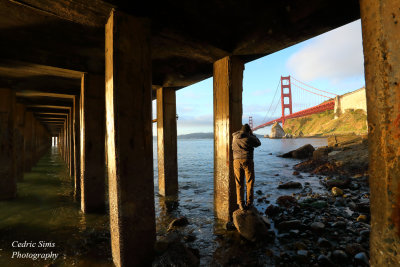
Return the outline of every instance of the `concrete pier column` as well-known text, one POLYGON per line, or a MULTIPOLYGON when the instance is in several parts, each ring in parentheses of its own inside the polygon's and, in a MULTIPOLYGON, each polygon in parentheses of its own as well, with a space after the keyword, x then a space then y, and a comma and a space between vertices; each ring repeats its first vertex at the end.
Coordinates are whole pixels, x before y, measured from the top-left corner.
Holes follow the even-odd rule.
POLYGON ((31 112, 25 112, 24 135, 24 156, 25 160, 24 169, 25 172, 29 172, 31 170, 33 162, 32 161, 32 145, 33 125, 33 113, 31 112))
POLYGON ((74 163, 74 198, 79 200, 80 196, 80 172, 81 174, 80 165, 80 113, 79 109, 80 105, 80 97, 78 96, 74 96, 73 105, 73 129, 74 153, 73 157, 74 163))
POLYGON ((371 266, 400 266, 400 40, 400 1, 396 0, 360 0, 364 56, 369 135, 369 179, 371 195, 371 211, 370 262, 371 266))
POLYGON ((218 218, 225 220, 231 220, 232 213, 237 208, 236 199, 235 182, 233 170, 233 158, 231 146, 232 142, 232 133, 240 129, 242 121, 242 85, 244 65, 240 59, 235 57, 226 57, 214 63, 213 79, 214 103, 214 203, 215 213, 218 218))
POLYGON ((176 97, 174 88, 161 88, 163 87, 157 89, 157 138, 158 160, 158 174, 159 194, 163 196, 172 196, 178 194, 178 177, 177 154, 177 133, 176 110, 176 97))
POLYGON ((15 92, 9 89, 0 88, 0 200, 15 198, 17 192, 16 163, 15 137, 16 115, 15 111, 16 105, 15 92))
POLYGON ((81 191, 81 210, 86 213, 91 212, 102 212, 105 208, 105 158, 104 154, 105 126, 105 81, 104 76, 93 75, 89 74, 82 75, 80 102, 80 141, 81 191))
POLYGON ((69 140, 69 173, 71 178, 74 179, 74 152, 73 127, 73 122, 74 118, 73 116, 73 112, 72 107, 69 111, 68 129, 69 135, 68 134, 69 140))
POLYGON ((17 181, 22 181, 23 179, 24 165, 25 161, 24 150, 24 138, 25 140, 24 133, 25 112, 25 108, 23 104, 16 103, 16 120, 15 139, 16 143, 15 147, 16 153, 16 173, 17 181))
POLYGON ((151 61, 150 42, 150 27, 147 20, 133 17, 117 11, 112 11, 106 25, 106 97, 107 143, 111 237, 113 261, 116 266, 149 266, 152 260, 154 243, 156 238, 155 227, 153 164, 152 137, 151 61))

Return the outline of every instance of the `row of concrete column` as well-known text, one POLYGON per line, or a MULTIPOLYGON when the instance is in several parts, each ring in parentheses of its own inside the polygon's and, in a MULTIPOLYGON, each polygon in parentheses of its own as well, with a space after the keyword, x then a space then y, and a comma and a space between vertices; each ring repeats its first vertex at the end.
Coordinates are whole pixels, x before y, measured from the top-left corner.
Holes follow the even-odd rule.
POLYGON ((0 200, 11 199, 16 197, 17 193, 17 181, 22 181, 24 172, 30 171, 40 158, 48 149, 51 145, 51 135, 43 125, 36 119, 31 111, 28 111, 24 105, 16 102, 16 96, 15 91, 5 88, 0 88, 0 200))
MULTIPOLYGON (((105 77, 88 73, 83 75, 80 95, 74 97, 73 105, 67 112, 58 137, 60 150, 74 180, 75 196, 80 200, 82 212, 93 212, 105 210, 106 176, 108 181, 112 254, 115 266, 140 266, 151 262, 156 235, 154 202, 152 130, 152 93, 150 37, 151 28, 149 20, 128 15, 118 11, 112 11, 106 25, 105 48, 105 77)), ((396 8, 397 0, 374 1, 370 0, 360 0, 363 31, 370 146, 370 165, 372 222, 371 239, 371 261, 376 265, 397 263, 400 257, 390 249, 389 244, 399 244, 400 228, 400 148, 400 71, 399 26, 392 18, 400 16, 396 8)), ((238 57, 230 56, 214 62, 214 193, 215 213, 218 218, 229 220, 233 211, 236 207, 231 149, 232 133, 240 128, 242 119, 242 83, 244 64, 238 57)), ((24 149, 24 162, 35 161, 50 143, 48 135, 33 118, 24 120, 23 126, 17 118, 17 110, 11 90, 1 90, 1 124, 0 141, 3 146, 0 156, 2 198, 15 196, 16 165, 21 163, 17 158, 19 129, 23 127, 24 149), (30 135, 29 125, 34 125, 30 135)), ((176 194, 178 190, 177 167, 176 109, 175 89, 160 86, 157 90, 157 118, 159 185, 159 193, 166 196, 176 194)))

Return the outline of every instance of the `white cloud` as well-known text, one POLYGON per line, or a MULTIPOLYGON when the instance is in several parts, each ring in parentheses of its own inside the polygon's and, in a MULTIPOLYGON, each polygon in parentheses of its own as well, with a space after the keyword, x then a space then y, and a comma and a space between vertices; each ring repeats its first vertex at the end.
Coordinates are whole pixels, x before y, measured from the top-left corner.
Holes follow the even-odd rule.
POLYGON ((358 20, 322 35, 310 41, 308 45, 301 49, 290 57, 287 62, 287 67, 291 72, 296 77, 307 82, 316 79, 323 78, 332 80, 334 82, 338 82, 343 79, 349 78, 364 74, 361 26, 360 20, 358 20))

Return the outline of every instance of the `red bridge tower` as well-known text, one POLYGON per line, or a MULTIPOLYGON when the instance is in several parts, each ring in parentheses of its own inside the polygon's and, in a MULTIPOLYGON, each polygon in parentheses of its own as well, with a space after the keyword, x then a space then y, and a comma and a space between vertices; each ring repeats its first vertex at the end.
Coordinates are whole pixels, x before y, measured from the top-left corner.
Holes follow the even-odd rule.
POLYGON ((289 110, 289 114, 292 114, 292 102, 291 85, 290 76, 285 77, 281 76, 281 96, 282 116, 282 126, 284 125, 285 119, 285 111, 287 107, 289 110), (284 100, 289 100, 287 101, 284 100))

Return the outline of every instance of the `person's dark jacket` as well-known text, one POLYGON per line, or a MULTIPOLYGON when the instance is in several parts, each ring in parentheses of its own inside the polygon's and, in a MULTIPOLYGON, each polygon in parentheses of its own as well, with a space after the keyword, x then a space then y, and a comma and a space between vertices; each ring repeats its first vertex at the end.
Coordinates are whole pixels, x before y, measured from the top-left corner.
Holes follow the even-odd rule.
POLYGON ((254 149, 254 147, 257 147, 261 145, 261 143, 259 139, 254 135, 246 132, 240 131, 238 131, 232 134, 233 138, 232 148, 233 152, 233 159, 253 159, 254 149))

